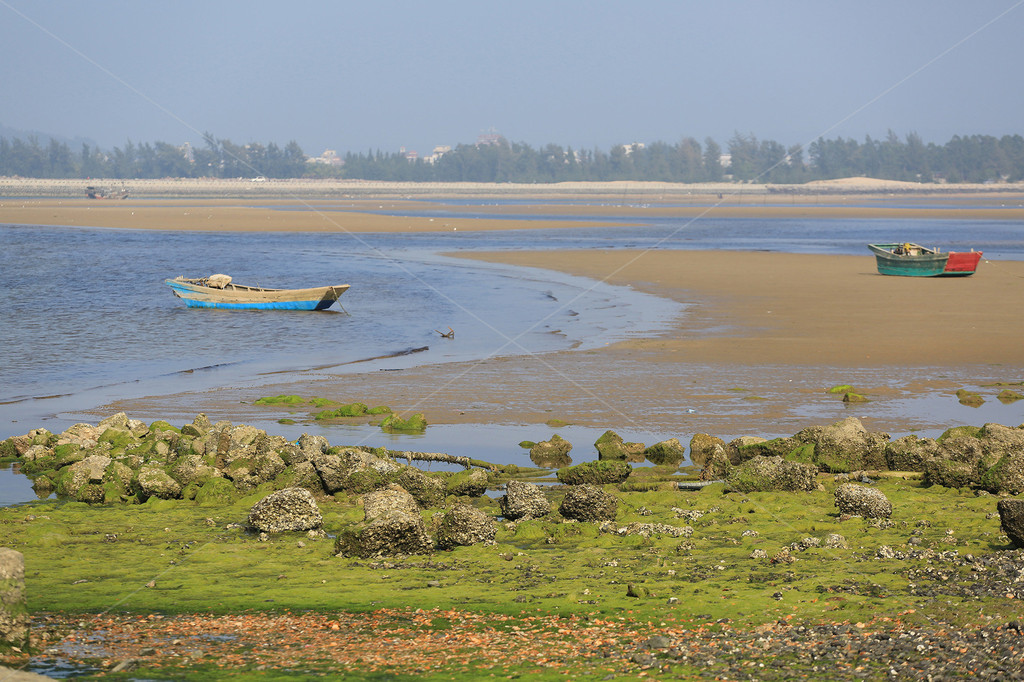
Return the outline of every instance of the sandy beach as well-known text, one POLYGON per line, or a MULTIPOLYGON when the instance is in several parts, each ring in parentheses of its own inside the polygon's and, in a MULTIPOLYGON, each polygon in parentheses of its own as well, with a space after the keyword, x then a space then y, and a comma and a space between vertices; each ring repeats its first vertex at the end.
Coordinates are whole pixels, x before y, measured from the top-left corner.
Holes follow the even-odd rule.
MULTIPOLYGON (((902 420, 897 409, 873 425, 871 403, 850 409, 824 390, 838 384, 852 384, 876 401, 906 400, 920 394, 939 396, 960 410, 953 395, 960 387, 1022 380, 1024 320, 1017 311, 1024 279, 1024 262, 982 262, 978 276, 949 279, 882 277, 870 257, 712 251, 560 251, 479 254, 485 260, 566 272, 671 298, 688 306, 670 332, 653 338, 636 338, 601 349, 515 357, 369 374, 337 374, 300 368, 257 389, 226 386, 206 393, 160 396, 103 406, 96 413, 144 411, 186 421, 198 412, 243 422, 253 414, 249 402, 263 395, 290 394, 331 397, 390 405, 398 411, 424 412, 432 423, 542 423, 552 418, 593 426, 658 428, 688 434, 697 431, 726 434, 797 431, 810 421, 826 422, 856 413, 873 427, 902 431, 941 425, 947 414, 940 411, 921 423, 920 409, 902 420)), ((375 198, 293 200, 283 212, 281 198, 130 198, 119 202, 70 198, 2 199, 0 222, 164 230, 375 231, 460 230, 627 224, 631 216, 670 215, 925 217, 1024 220, 1021 188, 987 191, 884 192, 898 187, 848 183, 798 192, 762 192, 755 201, 751 188, 718 200, 717 188, 645 187, 646 202, 579 206, 544 203, 551 193, 521 194, 537 201, 513 207, 517 213, 607 215, 607 222, 395 217, 365 211, 415 210, 423 197, 408 197, 417 187, 388 188, 375 198)), ((586 198, 616 195, 617 187, 560 188, 586 198)), ((484 188, 460 188, 476 196, 484 188)), ((512 191, 507 187, 491 187, 494 193, 512 191)))

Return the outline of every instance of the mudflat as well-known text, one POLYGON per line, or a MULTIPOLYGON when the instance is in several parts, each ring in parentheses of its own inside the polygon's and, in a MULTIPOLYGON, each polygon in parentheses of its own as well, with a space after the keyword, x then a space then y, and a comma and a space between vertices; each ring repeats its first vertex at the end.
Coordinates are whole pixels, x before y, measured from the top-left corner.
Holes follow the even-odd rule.
MULTIPOLYGON (((1024 320, 1016 311, 1024 281, 1024 262, 983 260, 977 275, 967 278, 902 278, 877 275, 872 257, 719 251, 590 251, 474 254, 475 258, 563 271, 672 298, 688 306, 669 332, 597 349, 416 368, 397 373, 337 374, 297 370, 257 389, 226 387, 207 393, 167 396, 106 406, 96 412, 142 409, 188 420, 197 412, 244 422, 254 393, 330 396, 425 412, 430 422, 539 423, 554 418, 598 426, 635 425, 728 434, 764 432, 767 424, 784 431, 836 416, 835 397, 822 397, 828 387, 849 382, 876 397, 924 393, 952 395, 966 385, 1019 381, 1024 361, 1024 320)), ((2 199, 0 222, 144 229, 393 232, 600 225, 612 230, 636 217, 653 215, 715 216, 930 217, 1024 220, 1024 192, 1016 186, 996 191, 926 191, 863 181, 827 184, 780 193, 765 187, 693 187, 646 183, 582 183, 537 189, 474 185, 434 187, 352 184, 310 197, 290 198, 295 186, 228 184, 217 197, 155 194, 119 200, 67 198, 2 199), (419 208, 431 190, 439 197, 517 196, 516 213, 588 217, 579 221, 408 217, 385 214, 419 208), (587 200, 585 206, 549 200, 567 197, 587 200)), ((888 414, 876 427, 900 430, 927 427, 914 415, 888 414)))

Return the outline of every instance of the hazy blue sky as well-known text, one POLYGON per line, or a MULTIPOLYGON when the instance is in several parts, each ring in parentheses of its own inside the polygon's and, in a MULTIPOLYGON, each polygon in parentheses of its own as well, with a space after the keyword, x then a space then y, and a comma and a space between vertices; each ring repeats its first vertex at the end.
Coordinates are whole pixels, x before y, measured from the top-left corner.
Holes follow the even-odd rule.
POLYGON ((945 143, 955 134, 1024 134, 1024 0, 863 0, 855 2, 762 0, 633 2, 534 0, 483 3, 479 0, 274 2, 221 0, 0 0, 0 126, 91 139, 106 149, 132 142, 201 143, 204 131, 236 143, 297 141, 305 152, 415 149, 423 155, 436 145, 469 142, 492 127, 511 141, 604 149, 623 142, 714 138, 724 148, 736 131, 788 145, 841 136, 857 139, 915 132, 928 141, 945 143))

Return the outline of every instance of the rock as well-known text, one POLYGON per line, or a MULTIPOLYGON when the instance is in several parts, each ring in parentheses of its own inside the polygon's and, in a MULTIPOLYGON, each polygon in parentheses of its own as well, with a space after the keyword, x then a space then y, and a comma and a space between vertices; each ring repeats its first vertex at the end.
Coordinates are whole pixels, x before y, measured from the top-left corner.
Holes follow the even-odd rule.
POLYGON ((180 497, 182 492, 182 486, 161 468, 152 466, 145 466, 139 471, 135 483, 136 489, 141 498, 156 497, 162 499, 176 499, 180 497))
POLYGON ((444 514, 437 530, 436 537, 438 547, 442 549, 451 549, 458 546, 469 546, 494 540, 496 529, 493 520, 480 510, 467 505, 457 505, 444 514))
POLYGON ((966 389, 959 389, 956 393, 959 403, 971 407, 979 407, 985 402, 983 397, 976 392, 970 391, 966 389))
POLYGON ((168 473, 173 478, 180 483, 183 487, 193 483, 201 485, 211 478, 216 477, 221 477, 222 473, 215 467, 211 465, 199 455, 191 454, 181 457, 173 463, 168 473))
POLYGON ((299 458, 295 461, 307 460, 311 461, 325 454, 329 448, 329 444, 326 438, 322 436, 305 434, 305 433, 298 439, 297 443, 299 450, 299 458))
POLYGON ((224 475, 233 481, 237 489, 241 491, 250 490, 272 480, 285 471, 286 465, 282 458, 274 451, 264 452, 258 449, 248 456, 234 457, 223 471, 224 475))
POLYGON ((849 417, 825 427, 810 427, 799 432, 795 437, 800 443, 814 443, 813 462, 821 471, 835 473, 848 473, 852 471, 868 469, 882 469, 886 468, 885 450, 890 438, 889 434, 880 432, 868 432, 857 417, 849 417))
POLYGON ((415 501, 410 494, 393 484, 387 488, 366 494, 364 498, 365 521, 345 528, 338 535, 335 545, 336 553, 346 556, 358 556, 364 558, 381 555, 412 554, 429 553, 434 545, 426 532, 426 528, 415 501))
POLYGON ((960 432, 951 433, 947 431, 938 441, 938 450, 934 456, 925 461, 923 480, 928 485, 940 485, 952 488, 958 488, 976 484, 980 477, 979 469, 983 468, 984 450, 980 437, 960 432))
POLYGON ((310 459, 318 473, 325 489, 329 493, 341 491, 360 493, 366 493, 383 487, 390 482, 388 478, 399 471, 399 465, 389 458, 380 457, 356 448, 337 448, 310 459))
POLYGON ((1024 499, 1016 499, 1004 498, 997 503, 997 510, 999 514, 1002 530, 1018 548, 1024 548, 1024 499))
POLYGON ((414 466, 403 467, 394 478, 396 483, 411 494, 421 508, 442 507, 447 490, 445 481, 435 476, 428 475, 414 466))
POLYGON ((617 460, 635 462, 640 462, 644 460, 643 454, 644 445, 640 443, 627 443, 614 431, 608 430, 598 438, 594 444, 598 452, 599 460, 617 460))
POLYGON ((890 518, 892 513, 892 505, 884 494, 879 490, 856 484, 848 483, 838 487, 835 492, 835 504, 841 515, 847 515, 860 516, 864 518, 890 518))
POLYGON ((488 482, 486 473, 482 470, 478 468, 472 468, 455 473, 448 480, 446 486, 447 494, 457 496, 463 496, 478 497, 482 495, 486 492, 488 482))
POLYGON ((555 468, 567 466, 572 460, 569 454, 573 447, 571 443, 555 433, 549 440, 536 443, 530 449, 530 460, 538 466, 548 468, 555 468))
POLYGON ((363 495, 364 516, 366 521, 372 521, 379 518, 383 518, 394 513, 411 514, 419 515, 421 509, 412 495, 398 485, 391 485, 384 489, 363 495))
POLYGON ((678 465, 686 459, 686 453, 685 448, 676 437, 657 443, 645 449, 642 453, 647 460, 656 465, 678 465))
POLYGON ((60 434, 55 445, 58 445, 71 443, 76 444, 83 448, 90 448, 95 447, 102 432, 98 427, 89 424, 79 423, 70 427, 60 434))
POLYGON ((617 512, 618 502, 616 497, 600 488, 592 485, 580 485, 569 488, 559 508, 560 513, 566 518, 582 521, 613 521, 617 512))
POLYGON ((90 455, 62 470, 57 483, 58 495, 86 502, 103 502, 102 490, 100 489, 97 497, 97 490, 90 490, 89 485, 99 487, 102 483, 105 470, 112 461, 110 457, 101 455, 90 455))
POLYGON ((979 485, 983 489, 995 494, 1003 494, 1018 495, 1024 492, 1024 451, 1019 451, 1004 456, 980 476, 979 485))
POLYGON ((936 455, 938 451, 938 444, 932 438, 919 438, 915 435, 907 435, 887 444, 884 451, 887 468, 894 471, 924 471, 925 462, 936 455))
POLYGON ((604 460, 602 461, 585 462, 575 466, 566 467, 558 470, 556 476, 559 482, 568 485, 581 485, 585 484, 596 485, 619 483, 627 479, 632 471, 632 467, 624 461, 614 461, 604 460))
POLYGON ((724 445, 718 445, 716 444, 709 455, 708 454, 703 464, 700 476, 700 480, 705 481, 718 481, 726 478, 731 470, 732 466, 730 459, 726 452, 724 445))
POLYGON ((848 545, 847 541, 843 535, 833 533, 826 535, 824 542, 824 547, 832 549, 847 549, 848 545))
POLYGON ((693 464, 697 466, 702 466, 713 452, 716 445, 724 449, 727 444, 722 439, 705 433, 698 433, 692 437, 689 445, 690 449, 690 459, 693 464))
POLYGON ((24 556, 19 551, 0 546, 0 646, 27 647, 29 640, 29 618, 25 590, 24 556))
POLYGON ((108 428, 112 428, 128 432, 128 418, 125 412, 119 412, 100 421, 97 427, 101 433, 108 428))
POLYGON ((727 489, 740 492, 771 491, 811 491, 817 489, 817 469, 812 465, 784 460, 780 457, 764 457, 758 456, 732 468, 726 479, 727 489))
POLYGON ((1004 404, 1009 404, 1024 399, 1024 395, 1010 389, 1004 389, 998 394, 997 399, 1004 404))
POLYGON ((305 531, 321 528, 323 523, 323 517, 313 496, 308 490, 301 488, 287 488, 273 493, 254 504, 250 511, 247 519, 250 526, 264 532, 305 531))
POLYGON ((540 518, 550 513, 550 504, 539 486, 521 481, 511 480, 506 484, 506 494, 497 500, 503 516, 509 520, 517 520, 525 518, 540 518))
POLYGON ((755 447, 768 442, 766 438, 755 436, 741 436, 729 442, 725 447, 725 451, 729 458, 731 464, 739 464, 756 456, 764 456, 764 452, 761 448, 755 447))

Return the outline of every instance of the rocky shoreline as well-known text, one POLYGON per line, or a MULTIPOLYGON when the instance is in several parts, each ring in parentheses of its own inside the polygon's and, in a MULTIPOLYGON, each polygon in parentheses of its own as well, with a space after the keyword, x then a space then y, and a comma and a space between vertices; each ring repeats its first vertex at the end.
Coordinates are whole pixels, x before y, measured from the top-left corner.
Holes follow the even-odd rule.
MULTIPOLYGON (((283 596, 293 570, 301 583, 317 583, 318 572, 341 570, 356 592, 338 594, 327 608, 342 609, 336 615, 248 613, 249 628, 233 630, 229 650, 210 640, 199 646, 192 631, 215 632, 242 617, 191 614, 189 593, 171 585, 174 607, 192 615, 146 619, 102 613, 86 616, 31 609, 34 669, 71 662, 97 670, 184 669, 222 659, 236 669, 353 666, 365 672, 396 670, 369 653, 381 638, 361 639, 337 624, 372 617, 379 631, 415 620, 417 599, 436 608, 417 635, 395 639, 388 651, 420 659, 424 670, 451 671, 452 661, 477 669, 479 651, 511 673, 540 669, 761 680, 828 674, 832 678, 1024 679, 1018 660, 1022 636, 1018 607, 1024 587, 1024 427, 955 427, 934 439, 869 432, 856 418, 804 429, 788 438, 743 437, 727 442, 707 433, 692 437, 687 462, 676 439, 648 447, 605 433, 590 460, 552 470, 452 458, 453 471, 422 471, 412 460, 446 461, 444 454, 339 446, 307 434, 293 442, 246 425, 198 417, 179 427, 160 421, 148 425, 119 412, 95 425, 78 424, 57 435, 40 428, 0 442, 0 456, 18 462, 39 488, 80 504, 65 508, 48 501, 0 511, 14 547, 36 561, 52 552, 51 526, 85 513, 87 546, 108 552, 127 543, 144 576, 153 574, 144 549, 152 531, 207 534, 182 545, 171 565, 185 561, 198 600, 211 579, 188 555, 199 549, 232 557, 231 581, 246 581, 245 555, 264 565, 267 551, 282 552, 277 586, 260 591, 283 596), (555 641, 540 632, 517 648, 502 638, 538 618, 576 623, 555 641), (266 649, 258 632, 288 617, 305 654, 295 654, 285 636, 266 649), (443 661, 428 651, 438 628, 457 638, 443 661), (359 593, 369 592, 385 610, 358 615, 359 593), (678 490, 679 481, 713 480, 697 491, 678 490), (154 509, 162 509, 151 532, 143 530, 154 509), (125 517, 126 529, 98 519, 125 517), (544 615, 530 616, 526 604, 535 604, 544 615), (566 598, 574 605, 569 617, 561 610, 566 598), (246 645, 254 653, 233 658, 246 645)), ((69 588, 70 575, 48 589, 107 600, 103 579, 69 588)), ((159 574, 142 588, 146 603, 169 605, 159 591, 174 578, 159 574)), ((551 462, 550 446, 566 454, 572 446, 555 439, 531 445, 531 459, 551 462)), ((28 574, 24 592, 31 596, 43 577, 28 574)))

